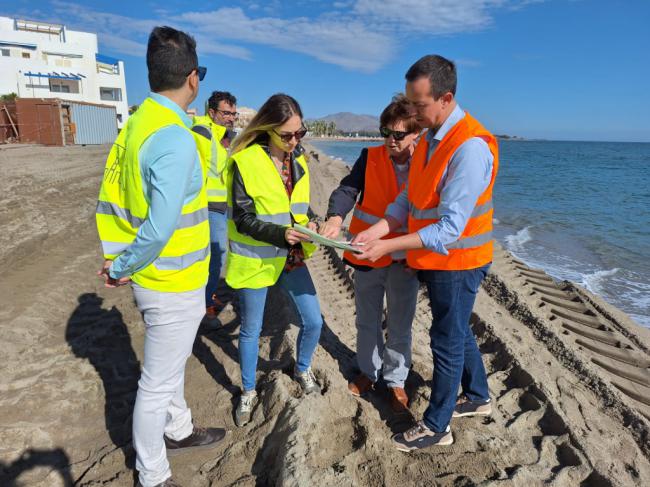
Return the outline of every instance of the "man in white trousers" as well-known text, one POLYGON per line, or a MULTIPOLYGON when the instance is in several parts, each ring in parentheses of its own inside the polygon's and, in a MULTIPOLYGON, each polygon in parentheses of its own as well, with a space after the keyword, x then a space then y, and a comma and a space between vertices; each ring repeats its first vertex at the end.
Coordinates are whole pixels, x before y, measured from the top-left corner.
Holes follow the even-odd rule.
POLYGON ((169 27, 155 27, 149 38, 147 56, 148 75, 151 93, 130 118, 115 142, 108 158, 96 212, 96 220, 105 260, 100 273, 109 288, 132 283, 134 297, 145 323, 144 361, 133 414, 133 439, 140 487, 178 487, 172 476, 167 456, 198 448, 208 448, 219 444, 227 432, 220 428, 199 428, 193 425, 191 413, 184 399, 184 374, 200 322, 205 312, 204 292, 207 281, 210 249, 208 214, 205 180, 191 126, 192 122, 185 112, 198 93, 199 82, 205 75, 206 69, 198 65, 195 40, 188 35, 169 27))

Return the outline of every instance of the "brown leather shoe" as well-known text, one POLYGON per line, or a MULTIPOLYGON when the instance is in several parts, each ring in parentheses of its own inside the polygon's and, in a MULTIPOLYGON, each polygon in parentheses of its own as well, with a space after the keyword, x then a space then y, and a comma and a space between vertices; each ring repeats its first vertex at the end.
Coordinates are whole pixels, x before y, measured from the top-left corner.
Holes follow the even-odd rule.
POLYGON ((370 378, 363 374, 361 374, 352 381, 348 383, 348 389, 353 395, 358 397, 374 388, 374 384, 370 378))
POLYGON ((221 428, 200 428, 195 426, 191 434, 187 437, 178 441, 173 440, 165 436, 164 439, 168 456, 173 456, 193 450, 200 449, 207 449, 215 446, 222 441, 226 434, 226 430, 221 428))
POLYGON ((404 388, 396 387, 388 387, 389 394, 390 398, 390 403, 391 407, 394 412, 403 412, 408 410, 408 397, 406 393, 404 388))

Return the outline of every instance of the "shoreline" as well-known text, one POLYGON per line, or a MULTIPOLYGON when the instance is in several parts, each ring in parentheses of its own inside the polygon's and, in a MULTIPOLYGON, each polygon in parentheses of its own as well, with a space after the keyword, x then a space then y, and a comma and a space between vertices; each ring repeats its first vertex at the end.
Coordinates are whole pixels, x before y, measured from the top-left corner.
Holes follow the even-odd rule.
POLYGON ((371 136, 363 137, 351 137, 337 136, 333 136, 317 137, 309 136, 302 139, 307 142, 314 141, 337 141, 344 142, 367 141, 383 141, 383 137, 369 137, 371 136))
MULTIPOLYGON (((650 328, 642 325, 632 318, 623 310, 615 305, 610 303, 602 296, 588 289, 579 283, 569 280, 562 279, 554 276, 549 276, 559 283, 566 283, 579 289, 590 297, 590 299, 605 303, 608 311, 616 314, 619 316, 624 315, 624 321, 628 321, 633 327, 641 329, 648 332, 648 337, 650 337, 650 328)), ((309 144, 308 149, 319 154, 319 158, 318 162, 321 163, 325 160, 329 160, 331 164, 336 165, 347 172, 351 166, 341 159, 336 159, 313 146, 309 144)), ((516 252, 510 250, 502 243, 498 241, 498 245, 506 252, 530 265, 529 263, 517 256, 516 252)), ((349 214, 345 221, 349 221, 350 216, 349 214)), ((540 266, 543 267, 543 263, 539 263, 540 266)), ((548 272, 545 268, 543 272, 548 272)))
MULTIPOLYGON (((544 232, 542 224, 524 223, 519 227, 511 223, 495 220, 495 235, 501 245, 530 266, 539 267, 559 281, 568 280, 586 288, 590 292, 608 301, 611 305, 619 308, 629 315, 636 325, 645 329, 650 329, 650 320, 644 312, 645 301, 633 294, 647 285, 641 274, 625 266, 625 262, 611 263, 611 267, 604 268, 587 255, 585 260, 578 261, 579 254, 570 255, 558 252, 557 246, 552 245, 560 237, 548 231, 544 232), (550 248, 549 253, 540 253, 544 247, 550 248)), ((352 167, 343 157, 349 159, 350 157, 338 155, 334 158, 348 167, 352 167)), ((325 154, 325 150, 314 148, 318 152, 325 154)), ((346 150, 341 150, 340 154, 347 154, 346 150)))

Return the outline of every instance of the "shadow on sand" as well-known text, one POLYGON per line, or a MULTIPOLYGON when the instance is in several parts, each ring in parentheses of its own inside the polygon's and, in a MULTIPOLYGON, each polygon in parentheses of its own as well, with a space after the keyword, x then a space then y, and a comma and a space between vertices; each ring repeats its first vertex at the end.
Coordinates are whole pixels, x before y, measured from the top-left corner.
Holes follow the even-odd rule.
POLYGON ((119 310, 114 307, 110 309, 102 308, 103 299, 94 293, 79 295, 79 304, 69 318, 66 330, 66 339, 73 352, 77 357, 88 360, 95 368, 102 380, 105 393, 105 424, 107 432, 115 446, 122 449, 126 460, 126 466, 132 470, 134 464, 134 454, 131 444, 131 435, 132 413, 137 390, 137 385, 140 374, 140 364, 132 347, 130 334, 119 310))

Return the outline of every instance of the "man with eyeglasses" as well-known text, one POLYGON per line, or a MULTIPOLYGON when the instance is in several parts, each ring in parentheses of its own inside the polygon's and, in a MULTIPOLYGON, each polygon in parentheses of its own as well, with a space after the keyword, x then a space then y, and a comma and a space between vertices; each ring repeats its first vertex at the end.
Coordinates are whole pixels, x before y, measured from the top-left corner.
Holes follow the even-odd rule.
POLYGON ((430 332, 434 368, 429 405, 421 420, 408 430, 393 436, 394 447, 402 451, 411 451, 438 445, 450 445, 454 442, 450 427, 451 418, 491 415, 492 409, 484 364, 469 322, 478 289, 488 270, 493 255, 492 222, 493 216, 492 191, 498 169, 498 150, 496 138, 475 119, 459 107, 455 99, 457 79, 455 64, 439 55, 421 57, 406 73, 406 95, 416 108, 416 120, 427 131, 418 144, 413 155, 407 186, 387 210, 384 218, 357 237, 356 242, 365 242, 364 253, 358 257, 375 261, 390 252, 406 250, 408 266, 418 270, 418 277, 426 285, 433 317, 430 332), (380 237, 407 224, 408 235, 385 240, 380 237), (458 389, 462 386, 462 395, 457 398, 458 389))
POLYGON ((150 34, 147 51, 148 76, 151 92, 120 133, 109 154, 96 212, 96 220, 105 260, 99 274, 109 289, 131 283, 135 300, 145 322, 144 357, 133 414, 133 440, 140 487, 175 487, 167 455, 214 446, 226 436, 223 428, 196 428, 184 397, 185 364, 190 354, 204 310, 204 297, 209 261, 209 228, 204 176, 190 119, 185 112, 198 93, 200 82, 207 70, 199 66, 194 38, 170 27, 156 27, 150 34))
POLYGON ((201 136, 197 141, 200 155, 208 176, 207 191, 210 231, 210 238, 211 256, 208 281, 205 294, 205 315, 202 321, 203 326, 209 329, 215 329, 221 326, 217 316, 219 310, 222 306, 222 302, 216 295, 221 272, 226 262, 227 240, 227 193, 225 183, 227 179, 227 163, 228 156, 227 149, 235 135, 234 130, 234 124, 237 118, 237 100, 231 93, 223 91, 214 91, 208 100, 206 115, 194 117, 193 131, 201 136))

